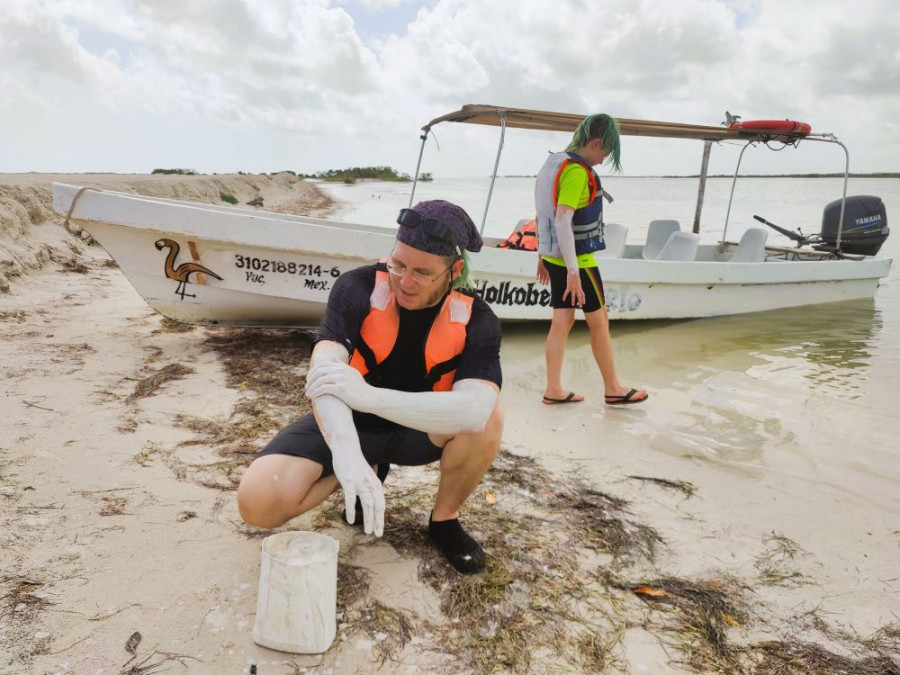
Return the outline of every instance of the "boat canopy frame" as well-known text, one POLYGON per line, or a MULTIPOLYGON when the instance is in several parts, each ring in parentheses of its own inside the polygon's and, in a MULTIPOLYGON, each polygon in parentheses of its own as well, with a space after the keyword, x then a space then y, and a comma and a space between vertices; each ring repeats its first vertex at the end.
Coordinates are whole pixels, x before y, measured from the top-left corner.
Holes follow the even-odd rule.
MULTIPOLYGON (((761 143, 779 142, 794 145, 804 140, 837 144, 844 150, 845 158, 843 189, 836 244, 836 254, 840 256, 840 249, 849 173, 849 150, 832 133, 819 133, 778 131, 722 126, 702 125, 621 118, 617 118, 621 135, 666 138, 702 140, 704 145, 693 231, 699 233, 709 158, 712 143, 727 141, 744 142, 735 170, 721 242, 724 246, 734 192, 744 151, 749 147, 761 143)), ((467 104, 458 110, 435 118, 422 127, 421 144, 409 204, 412 208, 426 141, 433 127, 443 122, 453 122, 500 127, 500 138, 480 228, 483 233, 505 139, 506 128, 514 128, 573 133, 586 115, 477 104, 467 104)))

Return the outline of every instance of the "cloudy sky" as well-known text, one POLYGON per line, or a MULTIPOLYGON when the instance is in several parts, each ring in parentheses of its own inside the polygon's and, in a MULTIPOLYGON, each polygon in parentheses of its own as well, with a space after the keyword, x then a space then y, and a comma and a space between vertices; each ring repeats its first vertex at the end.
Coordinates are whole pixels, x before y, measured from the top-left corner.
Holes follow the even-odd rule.
MULTIPOLYGON (((893 0, 341 0, 0 0, 0 172, 148 172, 155 168, 187 167, 203 172, 307 172, 351 166, 389 165, 408 173, 415 171, 421 125, 466 103, 485 103, 587 114, 600 111, 622 117, 709 124, 720 124, 727 110, 746 119, 796 119, 810 122, 814 131, 833 132, 848 146, 853 172, 900 171, 900 6, 893 0)), ((422 168, 439 176, 488 175, 492 169, 498 134, 495 129, 443 124, 427 147, 422 168)), ((700 167, 701 143, 627 138, 622 145, 625 175, 696 174, 700 167)), ((776 154, 760 148, 746 154, 745 169, 765 173, 843 170, 843 154, 838 147, 808 142, 776 154)), ((500 174, 535 174, 547 150, 562 149, 567 135, 509 131, 500 174)), ((738 152, 733 146, 713 150, 712 171, 731 173, 738 152)))

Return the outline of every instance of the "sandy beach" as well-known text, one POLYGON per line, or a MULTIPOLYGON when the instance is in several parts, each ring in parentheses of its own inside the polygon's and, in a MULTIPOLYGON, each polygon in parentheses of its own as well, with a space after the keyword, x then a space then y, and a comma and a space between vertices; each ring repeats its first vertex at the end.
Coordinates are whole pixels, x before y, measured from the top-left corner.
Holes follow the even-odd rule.
MULTIPOLYGON (((52 180, 220 204, 223 191, 243 204, 260 195, 267 210, 324 216, 336 206, 322 191, 291 176, 0 175, 0 588, 0 673, 249 673, 253 664, 260 675, 296 673, 463 673, 900 672, 899 502, 803 477, 802 456, 789 453, 829 432, 831 424, 803 426, 762 414, 753 428, 728 427, 728 437, 747 454, 727 470, 707 460, 708 438, 678 432, 696 412, 692 401, 728 396, 728 376, 675 387, 672 363, 688 359, 692 348, 687 323, 665 328, 665 338, 638 326, 614 329, 617 356, 652 394, 648 405, 616 410, 601 405, 585 335, 573 334, 566 378, 590 397, 584 406, 541 406, 544 326, 506 330, 503 352, 506 429, 501 455, 462 515, 491 558, 486 574, 462 578, 430 547, 424 530, 437 480, 436 468, 393 468, 388 480, 385 536, 378 540, 340 522, 340 497, 280 529, 320 531, 339 540, 338 631, 334 645, 323 655, 292 655, 252 643, 263 532, 240 522, 233 493, 247 463, 276 430, 308 408, 303 393, 310 335, 304 331, 192 327, 168 321, 146 306, 101 247, 67 233, 50 205, 52 180), (762 473, 753 458, 774 444, 798 467, 762 473)), ((759 378, 758 397, 771 396, 772 379, 759 378)), ((889 494, 873 475, 873 492, 889 494)))

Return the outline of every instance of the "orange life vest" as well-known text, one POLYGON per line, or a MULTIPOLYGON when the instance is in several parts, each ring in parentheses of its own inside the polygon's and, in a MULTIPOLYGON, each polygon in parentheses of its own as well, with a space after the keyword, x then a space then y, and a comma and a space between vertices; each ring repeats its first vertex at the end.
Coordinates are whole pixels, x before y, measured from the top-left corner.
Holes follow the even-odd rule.
MULTIPOLYGON (((448 391, 452 388, 456 367, 465 345, 467 325, 471 317, 473 297, 452 290, 445 299, 430 329, 425 345, 425 362, 428 381, 433 391, 448 391)), ((375 287, 370 297, 370 310, 362 324, 360 332, 360 343, 351 356, 350 365, 364 375, 377 376, 378 367, 391 353, 396 343, 399 331, 400 317, 394 294, 390 290, 388 272, 376 269, 375 287)))
POLYGON ((520 221, 515 230, 509 236, 497 246, 501 248, 535 251, 537 250, 537 228, 535 220, 520 221))

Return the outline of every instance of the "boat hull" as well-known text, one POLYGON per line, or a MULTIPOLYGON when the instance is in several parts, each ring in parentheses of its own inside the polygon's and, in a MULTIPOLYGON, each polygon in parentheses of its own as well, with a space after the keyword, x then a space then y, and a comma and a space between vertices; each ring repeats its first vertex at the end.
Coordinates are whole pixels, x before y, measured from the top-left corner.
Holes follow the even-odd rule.
MULTIPOLYGON (((392 229, 100 191, 86 191, 79 198, 72 215, 109 253, 143 299, 161 314, 177 321, 202 324, 316 326, 321 318, 331 288, 343 273, 389 254, 396 232, 392 229)), ((728 315, 871 297, 892 263, 889 259, 780 261, 757 263, 732 263, 720 261, 716 246, 701 247, 698 262, 642 261, 639 247, 629 246, 625 257, 599 261, 611 319, 681 319, 728 315)), ((476 290, 503 321, 547 320, 550 316, 548 287, 539 285, 534 278, 536 259, 535 253, 496 248, 488 238, 484 250, 472 256, 472 276, 476 290)), ((54 209, 67 214, 78 187, 54 183, 54 209)))

